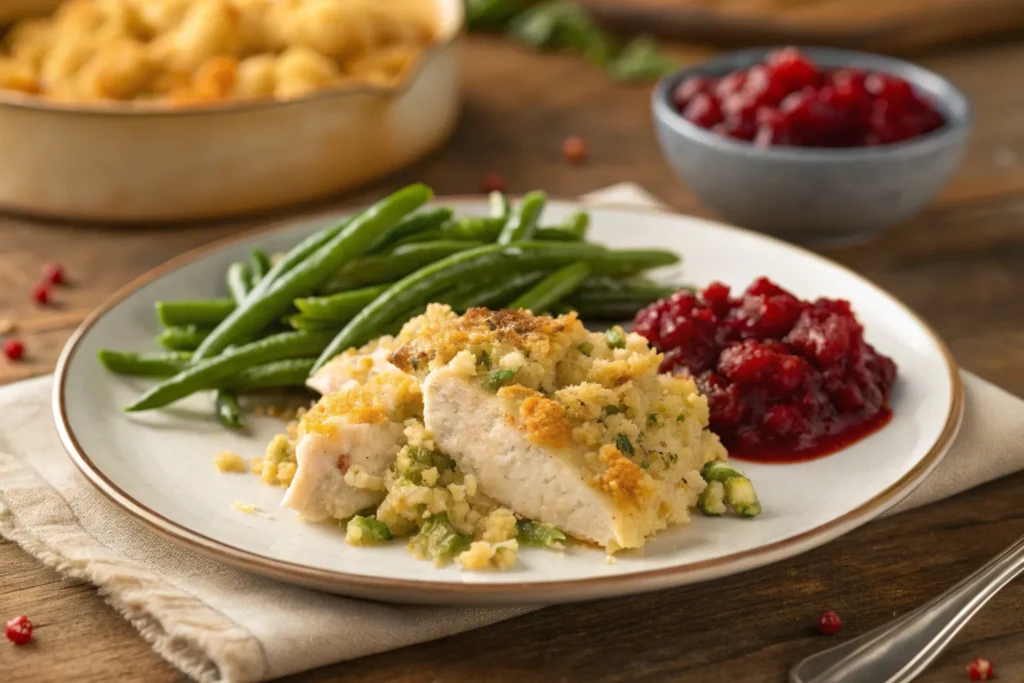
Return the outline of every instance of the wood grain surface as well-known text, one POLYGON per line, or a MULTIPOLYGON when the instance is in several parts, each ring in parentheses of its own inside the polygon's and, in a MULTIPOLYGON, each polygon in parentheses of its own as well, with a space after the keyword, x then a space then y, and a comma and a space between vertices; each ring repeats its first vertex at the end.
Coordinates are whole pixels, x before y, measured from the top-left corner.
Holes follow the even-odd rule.
POLYGON ((858 0, 854 6, 849 0, 577 0, 589 8, 606 26, 627 33, 649 33, 670 39, 704 42, 719 45, 734 45, 786 43, 828 45, 905 54, 929 50, 945 45, 990 39, 1024 29, 1024 0, 858 0))
MULTIPOLYGON (((638 597, 547 609, 478 631, 320 670, 291 680, 392 682, 659 681, 782 683, 789 665, 834 641, 813 633, 817 615, 832 608, 845 620, 839 639, 876 627, 947 588, 1024 533, 1024 475, 1016 475, 938 504, 874 523, 799 558, 711 584, 638 597)), ((465 47, 466 108, 458 132, 445 149, 413 169, 356 196, 231 223, 145 228, 61 225, 24 218, 0 217, 0 317, 14 321, 29 350, 26 361, 14 364, 0 360, 0 383, 50 372, 63 342, 86 313, 124 283, 182 251, 240 231, 327 212, 381 195, 400 182, 424 180, 442 193, 474 193, 484 172, 502 171, 514 192, 542 186, 554 195, 572 196, 622 180, 638 182, 681 211, 707 215, 661 160, 650 126, 648 88, 615 86, 586 65, 569 57, 529 55, 501 42, 472 38, 465 47), (36 307, 28 296, 41 266, 51 260, 63 261, 73 281, 52 306, 36 307), (559 143, 569 133, 585 137, 591 154, 584 166, 567 167, 561 159, 559 143)), ((1024 394, 1024 206, 1024 41, 944 52, 922 61, 963 86, 976 107, 977 128, 964 166, 954 182, 924 215, 866 244, 822 251, 895 293, 933 324, 965 367, 1017 394, 1024 394)), ((0 642, 0 680, 51 681, 183 681, 88 586, 61 578, 9 543, 0 542, 0 617, 26 612, 38 627, 35 644, 19 650, 0 642)), ((1012 585, 984 610, 921 680, 931 682, 965 680, 964 667, 969 658, 982 655, 995 661, 1001 680, 1024 681, 1024 586, 1012 585)))

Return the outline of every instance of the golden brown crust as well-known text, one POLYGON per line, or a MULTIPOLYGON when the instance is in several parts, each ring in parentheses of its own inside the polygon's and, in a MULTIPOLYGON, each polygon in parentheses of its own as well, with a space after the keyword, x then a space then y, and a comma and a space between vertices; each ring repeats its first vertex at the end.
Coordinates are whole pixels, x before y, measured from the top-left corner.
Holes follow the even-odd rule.
POLYGON ((554 339, 582 326, 575 313, 553 318, 546 316, 535 316, 527 311, 517 310, 492 311, 485 308, 471 308, 462 316, 453 315, 439 316, 426 322, 409 341, 391 354, 390 362, 405 372, 426 372, 436 358, 445 364, 461 351, 470 348, 484 348, 500 346, 518 349, 530 358, 539 359, 548 357, 557 346, 554 339))
POLYGON ((526 429, 527 437, 532 444, 557 448, 562 448, 568 445, 572 438, 572 426, 566 417, 566 412, 563 406, 555 401, 538 395, 526 398, 520 405, 519 410, 520 417, 526 429))
POLYGON ((604 490, 621 506, 640 506, 650 498, 652 493, 644 481, 645 477, 643 470, 612 445, 603 445, 599 451, 599 459, 607 467, 597 483, 600 489, 604 490))
POLYGON ((333 434, 339 417, 349 424, 379 424, 389 419, 403 420, 412 415, 422 413, 422 397, 418 380, 403 373, 390 372, 375 376, 365 384, 357 385, 324 396, 302 417, 300 430, 305 433, 333 434))

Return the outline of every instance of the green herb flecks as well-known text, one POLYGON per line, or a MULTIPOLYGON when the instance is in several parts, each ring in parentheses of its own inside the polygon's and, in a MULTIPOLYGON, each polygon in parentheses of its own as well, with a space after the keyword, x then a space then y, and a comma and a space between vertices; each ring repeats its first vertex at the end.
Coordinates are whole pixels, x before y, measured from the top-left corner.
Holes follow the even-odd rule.
POLYGON ((606 331, 606 342, 610 349, 623 349, 626 345, 626 336, 621 326, 613 326, 606 331))
POLYGON ((561 542, 566 540, 566 535, 553 525, 522 519, 516 522, 517 540, 522 545, 555 549, 563 548, 561 542))
POLYGON ((488 373, 483 382, 484 388, 490 391, 496 391, 508 381, 517 374, 517 370, 499 369, 488 373))
POLYGON ((393 536, 387 526, 372 516, 365 516, 356 515, 349 520, 346 526, 346 540, 352 545, 368 545, 392 540, 393 536))
POLYGON ((642 36, 628 43, 607 66, 607 72, 614 79, 626 82, 639 82, 655 80, 678 69, 680 65, 678 62, 660 53, 654 41, 648 37, 642 36))
POLYGON ((437 564, 445 564, 451 560, 460 553, 469 548, 471 540, 468 536, 458 533, 450 522, 447 513, 440 513, 432 516, 424 525, 419 533, 410 540, 409 545, 415 554, 421 557, 433 559, 437 564))
POLYGON ((649 37, 641 37, 623 45, 597 23, 584 7, 566 0, 544 0, 534 3, 523 0, 466 0, 467 23, 471 31, 503 31, 509 36, 532 50, 561 50, 579 55, 591 63, 604 69, 613 79, 625 82, 652 81, 678 68, 678 63, 659 52, 654 42, 649 37))

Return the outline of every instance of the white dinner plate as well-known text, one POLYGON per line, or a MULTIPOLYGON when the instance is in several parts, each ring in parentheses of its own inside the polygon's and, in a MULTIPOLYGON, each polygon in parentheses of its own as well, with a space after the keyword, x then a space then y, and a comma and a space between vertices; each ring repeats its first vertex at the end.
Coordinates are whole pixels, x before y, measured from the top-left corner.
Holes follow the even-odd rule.
MULTIPOLYGON (((86 320, 67 345, 58 366, 53 405, 57 427, 68 452, 87 478, 112 500, 158 532, 202 554, 262 574, 327 591, 391 601, 451 604, 564 602, 640 592, 708 580, 781 560, 825 543, 874 518, 910 493, 936 466, 956 434, 962 412, 962 390, 953 358, 934 332, 897 300, 852 272, 808 252, 761 235, 699 219, 657 211, 592 209, 591 239, 617 247, 667 247, 684 254, 686 281, 701 285, 717 278, 740 290, 762 274, 804 298, 848 298, 866 329, 866 339, 897 362, 899 373, 892 400, 893 419, 886 427, 852 446, 821 459, 785 464, 741 463, 759 493, 764 513, 754 520, 694 516, 693 523, 661 532, 641 551, 620 552, 610 563, 602 550, 573 545, 565 553, 526 548, 510 571, 469 572, 451 566, 441 569, 413 557, 401 542, 370 548, 350 547, 337 526, 305 524, 279 505, 284 489, 263 485, 255 475, 218 473, 212 459, 224 449, 255 458, 282 425, 272 418, 250 418, 251 436, 233 434, 211 419, 211 396, 195 396, 168 409, 129 416, 120 410, 146 388, 148 381, 111 375, 97 363, 97 349, 152 350, 158 326, 153 313, 155 300, 224 297, 224 273, 231 262, 246 258, 254 246, 270 252, 284 250, 320 225, 305 225, 220 242, 177 258, 127 286, 86 320), (231 507, 235 501, 255 505, 264 515, 246 515, 231 507)), ((487 213, 485 201, 441 198, 463 215, 487 213)), ((550 203, 544 220, 558 220, 580 206, 562 201, 550 203)))

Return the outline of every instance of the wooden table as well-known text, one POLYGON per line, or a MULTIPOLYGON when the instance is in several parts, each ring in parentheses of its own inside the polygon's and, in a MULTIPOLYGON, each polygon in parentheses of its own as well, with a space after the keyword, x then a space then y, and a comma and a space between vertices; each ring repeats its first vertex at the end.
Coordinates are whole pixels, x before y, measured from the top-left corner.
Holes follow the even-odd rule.
MULTIPOLYGON (((885 622, 947 588, 1024 533, 1024 473, 982 487, 945 502, 873 523, 805 556, 713 584, 591 604, 554 607, 475 632, 324 669, 293 680, 440 681, 681 681, 782 682, 791 663, 834 642, 814 633, 819 613, 836 609, 844 620, 843 636, 855 635, 885 622)), ((622 180, 637 181, 680 210, 705 214, 661 159, 649 125, 648 88, 615 86, 586 65, 569 57, 528 55, 511 46, 485 39, 471 39, 465 48, 467 104, 461 126, 446 148, 415 168, 356 196, 255 220, 145 230, 57 225, 28 219, 0 218, 0 316, 16 321, 30 353, 25 362, 0 364, 0 383, 50 372, 64 340, 87 313, 120 285, 182 251, 235 232, 333 208, 381 194, 399 182, 423 179, 443 194, 475 192, 485 171, 502 171, 514 192, 541 186, 553 194, 571 196, 622 180), (37 308, 28 294, 42 264, 52 259, 63 262, 74 281, 53 306, 37 308), (561 160, 560 140, 571 133, 584 136, 592 153, 587 165, 569 168, 561 160)), ((976 108, 977 127, 966 163, 956 180, 925 215, 864 245, 823 251, 896 294, 934 325, 964 366, 1017 394, 1024 394, 1024 155, 1024 89, 1024 42, 950 51, 920 60, 963 86, 976 108)), ((87 584, 60 578, 9 543, 0 542, 0 615, 29 614, 48 634, 32 652, 18 652, 19 681, 168 681, 181 680, 87 584)), ((992 659, 1003 681, 1024 680, 1024 585, 1009 586, 966 630, 921 681, 964 681, 964 664, 977 655, 992 659)), ((12 651, 0 644, 0 671, 11 671, 12 651)))

